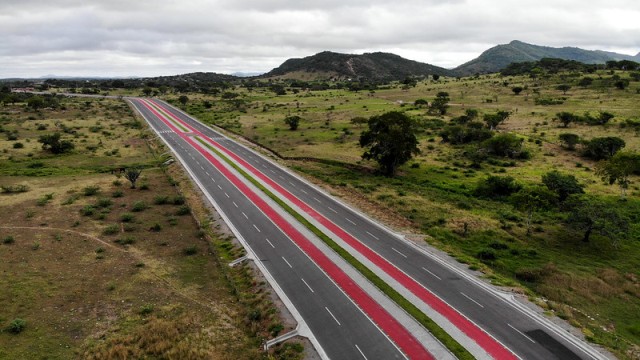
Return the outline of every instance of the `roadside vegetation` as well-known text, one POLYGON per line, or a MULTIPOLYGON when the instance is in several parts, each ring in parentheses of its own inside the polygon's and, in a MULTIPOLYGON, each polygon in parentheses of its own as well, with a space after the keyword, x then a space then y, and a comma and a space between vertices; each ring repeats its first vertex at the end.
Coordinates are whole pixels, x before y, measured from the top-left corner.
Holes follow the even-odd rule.
POLYGON ((0 105, 0 260, 0 288, 0 358, 97 359, 154 358, 161 355, 167 358, 248 359, 300 359, 304 344, 297 342, 277 346, 266 353, 262 351, 262 342, 296 326, 282 316, 266 286, 249 263, 230 268, 226 264, 244 254, 224 225, 217 221, 177 164, 164 166, 166 148, 151 136, 145 124, 120 100, 53 97, 34 108, 33 95, 18 94, 14 101, 0 105))

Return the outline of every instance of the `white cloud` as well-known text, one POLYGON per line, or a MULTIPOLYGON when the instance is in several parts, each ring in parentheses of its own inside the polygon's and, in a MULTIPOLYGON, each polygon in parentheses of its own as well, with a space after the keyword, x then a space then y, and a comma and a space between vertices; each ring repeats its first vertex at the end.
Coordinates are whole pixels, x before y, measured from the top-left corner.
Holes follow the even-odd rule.
POLYGON ((633 54, 640 52, 640 4, 635 1, 618 0, 600 1, 577 1, 521 0, 517 2, 490 0, 443 1, 429 0, 407 0, 392 2, 377 0, 327 0, 323 1, 275 0, 135 0, 3 0, 0 4, 0 77, 35 76, 53 73, 63 75, 162 75, 195 71, 233 72, 238 71, 268 71, 288 58, 306 56, 325 50, 342 52, 389 51, 411 59, 451 68, 471 59, 490 47, 516 39, 535 44, 553 46, 577 46, 590 49, 612 50, 633 54))

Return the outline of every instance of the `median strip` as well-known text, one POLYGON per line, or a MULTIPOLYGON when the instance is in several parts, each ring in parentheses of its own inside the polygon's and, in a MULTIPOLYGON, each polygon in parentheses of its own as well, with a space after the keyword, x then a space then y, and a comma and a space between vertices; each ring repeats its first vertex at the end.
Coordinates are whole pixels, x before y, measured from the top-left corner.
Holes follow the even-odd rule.
POLYGON ((239 173, 281 207, 326 244, 334 251, 349 263, 380 290, 395 302, 422 325, 450 351, 460 360, 475 359, 472 355, 436 323, 413 304, 405 298, 352 255, 291 207, 254 178, 250 176, 246 171, 233 162, 225 155, 199 137, 194 138, 208 149, 214 153, 232 167, 239 173))

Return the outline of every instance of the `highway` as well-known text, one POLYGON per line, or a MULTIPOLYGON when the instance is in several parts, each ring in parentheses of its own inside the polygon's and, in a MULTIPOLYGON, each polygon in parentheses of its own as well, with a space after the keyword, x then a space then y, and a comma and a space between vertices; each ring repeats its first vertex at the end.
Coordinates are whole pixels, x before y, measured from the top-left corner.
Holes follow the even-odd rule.
MULTIPOLYGON (((184 135, 176 134, 175 129, 188 134, 196 134, 242 167, 320 228, 324 229, 367 264, 382 272, 398 287, 402 287, 416 305, 436 311, 446 322, 457 329, 458 337, 475 342, 482 351, 479 357, 502 359, 602 359, 606 358, 587 344, 542 318, 508 296, 499 292, 468 274, 457 270, 446 262, 402 238, 284 168, 203 124, 179 110, 159 100, 152 100, 153 105, 162 110, 163 116, 159 117, 142 104, 142 100, 131 100, 136 108, 181 158, 187 160, 188 166, 213 194, 221 195, 213 183, 206 185, 208 176, 197 171, 200 166, 191 164, 197 158, 199 164, 206 165, 207 159, 189 147, 184 135)), ((327 332, 323 327, 327 322, 315 324, 325 300, 315 305, 301 299, 299 311, 320 342, 326 341, 320 333, 327 332), (314 306, 314 310, 304 310, 309 306, 314 306)), ((276 251, 259 239, 255 239, 255 250, 259 258, 270 256, 281 256, 307 262, 308 256, 300 253, 299 247, 283 246, 276 251)), ((300 291, 300 279, 291 276, 291 268, 269 261, 275 277, 286 293, 292 288, 292 303, 300 291)), ((342 346, 337 353, 327 354, 331 358, 357 359, 360 355, 353 343, 381 346, 380 340, 365 342, 370 336, 366 335, 342 346), (350 350, 354 357, 343 355, 342 347, 350 350)), ((326 302, 333 300, 332 307, 356 317, 364 312, 342 294, 342 303, 336 303, 335 295, 327 296, 326 302)), ((382 333, 366 316, 359 316, 363 318, 349 335, 382 333), (370 322, 366 329, 359 326, 370 322)), ((230 207, 228 202, 219 200, 218 204, 233 223, 246 224, 247 219, 236 209, 230 207)), ((243 206, 266 228, 270 222, 259 210, 249 210, 252 204, 245 197, 243 206)), ((376 359, 396 359, 398 349, 393 344, 387 352, 372 351, 376 359)), ((251 227, 237 226, 243 235, 252 238, 251 227)), ((311 271, 318 267, 311 263, 299 264, 299 268, 311 271)), ((320 272, 313 279, 320 279, 325 275, 320 272)), ((278 239, 287 237, 281 234, 272 236, 278 239)), ((273 226, 274 235, 280 230, 273 226)), ((231 197, 232 188, 226 191, 231 197)))
POLYGON ((162 115, 141 100, 132 99, 131 103, 150 124, 155 131, 176 154, 231 227, 250 247, 253 256, 268 272, 304 320, 321 350, 330 359, 375 359, 434 358, 410 334, 393 320, 386 311, 358 290, 358 286, 352 282, 334 266, 326 263, 321 254, 313 253, 309 245, 295 241, 299 235, 287 225, 277 222, 278 214, 270 213, 259 197, 251 194, 251 189, 241 182, 214 157, 199 148, 192 135, 162 119, 162 115), (380 330, 379 324, 386 330, 380 330))

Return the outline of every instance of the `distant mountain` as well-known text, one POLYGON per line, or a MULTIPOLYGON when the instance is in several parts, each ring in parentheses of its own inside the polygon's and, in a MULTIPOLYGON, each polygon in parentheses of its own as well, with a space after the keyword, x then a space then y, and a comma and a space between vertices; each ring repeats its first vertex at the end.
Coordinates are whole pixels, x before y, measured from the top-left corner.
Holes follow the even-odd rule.
POLYGON ((306 80, 334 78, 344 80, 344 79, 378 81, 402 80, 412 76, 441 75, 453 75, 450 70, 432 65, 406 59, 394 54, 378 52, 359 55, 337 53, 327 51, 303 58, 295 58, 287 60, 279 66, 261 77, 276 77, 293 78, 306 80))
POLYGON ((479 57, 457 67, 452 71, 458 75, 466 76, 478 73, 490 73, 499 72, 510 64, 516 62, 535 61, 545 58, 557 58, 567 60, 573 60, 589 64, 597 64, 604 63, 611 60, 628 60, 640 62, 640 53, 634 56, 627 55, 597 50, 586 50, 574 47, 568 47, 556 48, 529 44, 515 40, 508 44, 498 45, 489 49, 482 53, 479 57))

